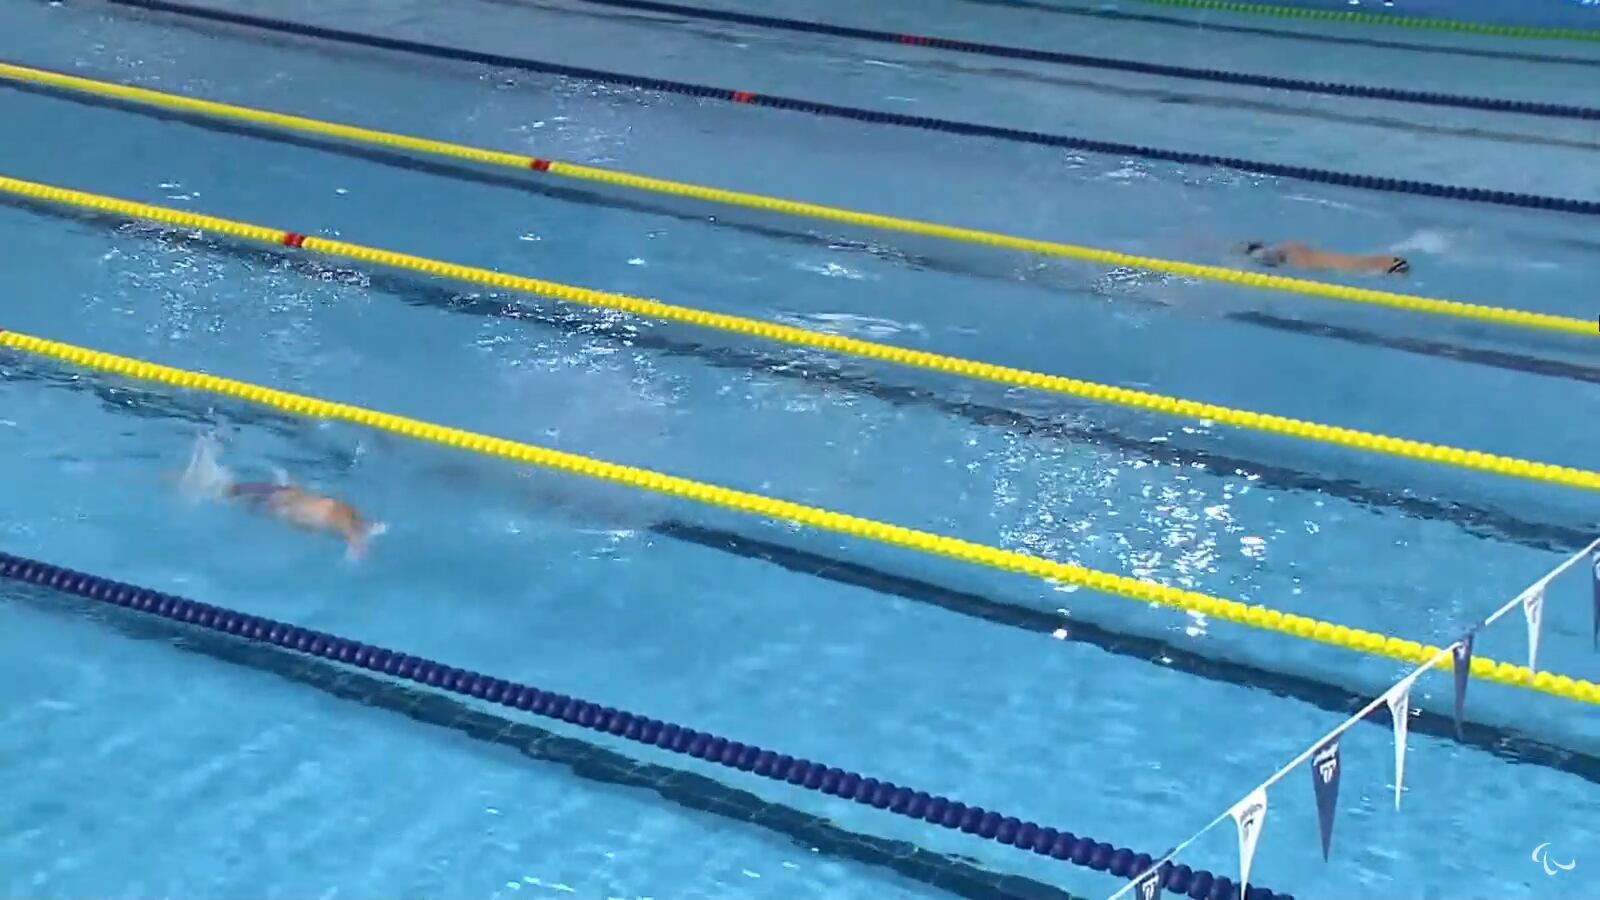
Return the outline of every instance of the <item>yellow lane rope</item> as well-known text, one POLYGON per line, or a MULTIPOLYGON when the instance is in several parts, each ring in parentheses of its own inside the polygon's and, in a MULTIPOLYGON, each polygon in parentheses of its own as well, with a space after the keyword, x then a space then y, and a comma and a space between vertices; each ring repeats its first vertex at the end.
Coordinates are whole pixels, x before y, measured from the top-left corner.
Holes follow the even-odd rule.
MULTIPOLYGON (((809 527, 1059 583, 1076 585, 1112 596, 1202 614, 1225 621, 1415 665, 1426 663, 1441 652, 1437 647, 1137 579, 646 470, 349 405, 281 391, 253 384, 161 365, 10 331, 0 331, 0 347, 143 381, 230 397, 306 417, 349 422, 426 442, 640 489, 769 519, 784 520, 809 527)), ((1472 659, 1472 676, 1590 704, 1600 704, 1600 685, 1479 656, 1472 659)))
POLYGON ((1551 314, 1423 297, 1135 255, 1051 241, 1039 240, 732 191, 317 120, 2 63, 0 78, 199 115, 477 163, 546 173, 585 181, 727 205, 1062 258, 1108 266, 1125 267, 1247 287, 1385 307, 1501 325, 1594 337, 1598 331, 1589 320, 1551 314))
POLYGON ((556 283, 296 233, 0 176, 0 192, 45 202, 227 235, 240 239, 296 248, 348 259, 637 315, 979 380, 1027 388, 1166 415, 1200 420, 1333 446, 1587 490, 1600 490, 1600 472, 1542 463, 1243 410, 835 335, 765 321, 667 304, 658 301, 556 283))

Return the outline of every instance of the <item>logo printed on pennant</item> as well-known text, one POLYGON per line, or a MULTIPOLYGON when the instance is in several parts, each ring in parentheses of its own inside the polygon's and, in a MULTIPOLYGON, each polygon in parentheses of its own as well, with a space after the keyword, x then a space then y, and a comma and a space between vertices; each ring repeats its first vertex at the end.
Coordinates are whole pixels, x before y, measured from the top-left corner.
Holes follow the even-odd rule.
POLYGON ((1153 869, 1143 875, 1138 883, 1137 890, 1139 900, 1160 900, 1162 881, 1160 869, 1153 869))
POLYGON ((1312 757, 1313 788, 1317 807, 1323 853, 1326 861, 1328 857, 1341 772, 1341 760, 1338 740, 1336 736, 1329 740, 1315 751, 1312 757))

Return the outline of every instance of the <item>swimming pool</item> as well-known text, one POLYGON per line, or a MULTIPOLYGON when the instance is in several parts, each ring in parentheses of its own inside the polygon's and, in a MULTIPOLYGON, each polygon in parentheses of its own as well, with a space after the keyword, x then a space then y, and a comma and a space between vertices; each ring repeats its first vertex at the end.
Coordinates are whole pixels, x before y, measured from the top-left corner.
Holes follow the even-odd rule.
MULTIPOLYGON (((5 355, 0 430, 7 460, 3 550, 426 656, 882 777, 1153 854, 1175 844, 1343 717, 1329 708, 1385 688, 1400 665, 897 550, 193 395, 5 355), (162 480, 206 427, 222 430, 230 463, 260 475, 272 464, 357 502, 391 525, 364 566, 343 565, 331 545, 228 510, 185 507, 162 480)), ((7 328, 798 501, 1420 640, 1444 642, 1596 535, 1595 515, 1579 492, 1397 461, 591 311, 39 206, 1 205, 7 328)), ((614 738, 512 715, 521 752, 445 727, 457 714, 428 692, 7 585, 4 744, 14 787, 0 799, 5 894, 502 896, 550 891, 592 896, 1109 896, 1115 878, 614 738)), ((1596 364, 1583 341, 770 216, 673 199, 402 160, 8 89, 4 175, 981 360, 1579 467, 1593 458, 1596 364)), ((1236 240, 1292 238, 1407 252, 1416 294, 1592 318, 1589 219, 886 128, 263 34, 94 4, 8 6, 4 61, 305 115, 743 190, 1221 265, 1236 240)), ((551 3, 287 4, 282 18, 738 89, 1420 180, 1595 200, 1595 125, 1063 70, 551 3)), ((1594 837, 1596 727, 1580 705, 1475 682, 1469 718, 1574 751, 1560 765, 1493 755, 1413 726, 1404 811, 1394 813, 1388 725, 1353 731, 1334 857, 1321 867, 1310 792, 1280 788, 1250 881, 1302 897, 1569 896, 1578 873, 1547 877, 1527 856, 1538 843, 1579 862, 1594 837)), ((874 21, 837 4, 793 4, 784 15, 1244 70, 1583 104, 1583 66, 1367 46, 1308 56, 1303 41, 1230 33, 1225 49, 1180 26, 992 7, 888 5, 874 21)), ((1592 678, 1584 584, 1562 581, 1549 597, 1541 666, 1592 678)), ((1235 839, 1219 828, 1183 860, 1233 875, 1235 839)), ((1478 652, 1517 662, 1525 636, 1513 622, 1484 634, 1478 652)), ((1407 35, 1415 43, 1553 53, 1552 45, 1407 35)), ((1430 676, 1413 702, 1448 723, 1449 678, 1430 676)))

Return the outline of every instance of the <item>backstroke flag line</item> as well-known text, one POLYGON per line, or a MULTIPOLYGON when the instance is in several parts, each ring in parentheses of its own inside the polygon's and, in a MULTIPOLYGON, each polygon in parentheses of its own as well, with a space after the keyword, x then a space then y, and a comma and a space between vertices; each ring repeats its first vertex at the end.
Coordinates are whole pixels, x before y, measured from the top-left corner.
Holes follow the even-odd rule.
POLYGON ((1221 813, 1159 859, 1128 873, 1128 881, 1107 898, 1117 900, 1134 891, 1138 900, 1159 900, 1163 890, 1174 886, 1176 857, 1214 828, 1231 818, 1237 826, 1240 852, 1240 896, 1248 896, 1248 882, 1267 809, 1267 790, 1307 762, 1311 767, 1324 859, 1328 857, 1342 771, 1341 740, 1347 731, 1385 704, 1391 715, 1395 748, 1395 804, 1398 811, 1403 789, 1411 697, 1414 686, 1423 673, 1453 658, 1455 687, 1454 710, 1458 738, 1464 725, 1462 717, 1476 634, 1521 606, 1529 628, 1529 669, 1535 669, 1547 585, 1574 566, 1586 562, 1592 582, 1594 625, 1593 639, 1600 650, 1600 541, 1596 539, 1468 630, 1460 640, 1440 650, 1259 784, 1235 805, 1221 813))

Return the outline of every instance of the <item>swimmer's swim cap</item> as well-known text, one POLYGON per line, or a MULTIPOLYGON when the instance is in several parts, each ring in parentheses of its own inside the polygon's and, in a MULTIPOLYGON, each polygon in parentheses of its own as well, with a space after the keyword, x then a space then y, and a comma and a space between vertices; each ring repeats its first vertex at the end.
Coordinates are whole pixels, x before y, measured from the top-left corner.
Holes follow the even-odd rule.
POLYGON ((1286 255, 1283 250, 1269 246, 1262 242, 1253 242, 1242 245, 1244 252, 1261 264, 1270 267, 1275 267, 1285 263, 1286 255))
POLYGON ((1410 268, 1408 261, 1403 258, 1395 257, 1394 262, 1387 270, 1387 274, 1402 274, 1409 273, 1410 268))

